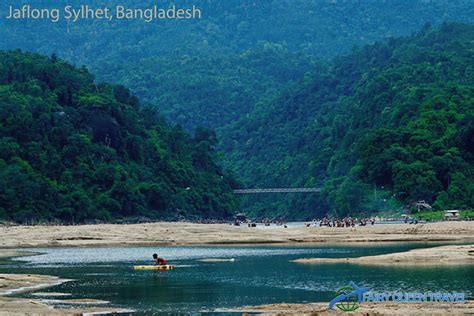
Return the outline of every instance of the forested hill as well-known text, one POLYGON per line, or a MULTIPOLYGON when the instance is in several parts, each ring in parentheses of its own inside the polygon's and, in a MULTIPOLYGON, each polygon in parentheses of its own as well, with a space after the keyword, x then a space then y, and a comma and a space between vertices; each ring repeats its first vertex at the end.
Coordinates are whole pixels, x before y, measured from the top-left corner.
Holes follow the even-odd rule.
MULTIPOLYGON (((306 72, 315 72, 315 58, 332 58, 339 54, 349 52, 354 45, 362 45, 386 38, 407 35, 417 31, 426 23, 439 24, 444 21, 474 22, 474 2, 469 0, 453 1, 440 0, 386 1, 278 0, 183 0, 174 2, 180 6, 196 5, 203 11, 202 19, 197 21, 170 21, 166 22, 120 21, 109 22, 92 20, 66 24, 65 20, 55 24, 45 20, 15 21, 0 19, 0 49, 22 49, 50 55, 55 52, 59 57, 79 65, 85 65, 103 81, 124 84, 145 101, 157 104, 162 112, 173 122, 180 123, 186 130, 193 130, 197 126, 219 128, 244 116, 261 100, 272 98, 283 88, 300 80, 306 72)), ((90 0, 86 2, 93 7, 118 4, 133 7, 141 6, 134 0, 90 0)), ((36 6, 61 6, 72 1, 49 0, 37 2, 36 6)), ((5 15, 9 4, 18 5, 18 1, 9 0, 0 3, 0 8, 5 15)), ((165 7, 172 1, 162 0, 156 3, 165 7)))
POLYGON ((103 84, 95 85, 93 76, 84 68, 77 69, 54 56, 50 58, 35 54, 13 52, 0 52, 0 219, 22 222, 59 220, 64 222, 75 223, 91 220, 108 221, 112 219, 138 217, 177 219, 182 218, 220 218, 229 216, 236 208, 236 202, 231 191, 231 182, 214 163, 215 134, 200 128, 192 139, 179 128, 168 126, 152 107, 141 107, 138 100, 122 86, 103 84))
POLYGON ((227 163, 243 181, 258 187, 290 186, 323 187, 323 192, 318 195, 294 195, 279 199, 272 198, 255 200, 247 205, 257 214, 302 218, 313 215, 315 207, 322 216, 329 210, 340 216, 386 209, 394 209, 418 200, 424 200, 441 209, 465 209, 474 207, 474 26, 459 24, 444 24, 438 28, 425 28, 418 34, 407 38, 391 39, 358 49, 348 56, 337 59, 327 73, 318 74, 283 94, 276 101, 263 104, 246 118, 224 131, 225 151, 230 153, 227 163))
MULTIPOLYGON (((324 186, 324 194, 261 199, 247 205, 257 214, 289 215, 298 218, 312 216, 315 208, 321 215, 329 210, 341 213, 397 207, 414 199, 425 198, 439 206, 462 207, 473 204, 466 197, 471 191, 465 181, 472 181, 469 138, 471 117, 461 105, 453 109, 454 104, 466 104, 470 93, 472 41, 470 27, 452 24, 436 29, 444 21, 474 22, 474 1, 418 0, 408 1, 249 0, 184 0, 175 3, 185 6, 198 5, 204 14, 202 20, 157 22, 84 20, 76 23, 54 23, 44 20, 14 21, 0 18, 0 49, 21 49, 56 56, 80 66, 84 65, 98 76, 96 82, 112 82, 125 85, 146 104, 155 104, 172 123, 180 123, 187 132, 199 126, 214 127, 223 142, 223 161, 246 186, 324 186), (446 118, 446 130, 432 136, 432 115, 445 112, 425 110, 437 97, 444 101, 437 106, 457 114, 446 118), (349 54, 354 45, 359 46, 393 38, 362 49, 355 48, 350 56, 327 62, 339 54, 349 54), (397 151, 390 144, 398 144, 401 151, 393 162, 381 164, 397 151), (428 23, 434 26, 413 37, 394 39, 417 32, 428 23), (363 144, 375 143, 385 133, 389 133, 378 146, 364 148, 363 144), (402 174, 407 178, 395 179, 395 174, 402 174), (370 157, 379 157, 378 163, 370 157)), ((129 182, 107 188, 105 198, 111 197, 121 205, 119 216, 142 213, 148 210, 180 211, 187 216, 204 205, 202 214, 213 216, 235 207, 233 198, 217 190, 227 190, 228 184, 212 161, 214 136, 209 131, 199 130, 194 139, 156 118, 150 124, 147 108, 141 109, 117 97, 111 85, 97 85, 109 91, 97 90, 91 78, 86 85, 92 98, 83 98, 68 107, 74 115, 85 115, 72 127, 93 132, 88 151, 99 146, 93 130, 104 122, 103 115, 86 114, 78 110, 99 97, 131 110, 109 113, 115 120, 106 124, 120 131, 122 147, 115 148, 109 137, 100 148, 113 151, 129 182), (162 173, 152 181, 160 183, 157 191, 170 193, 164 207, 150 206, 152 196, 163 199, 136 187, 147 182, 156 171, 162 173), (147 132, 122 124, 122 113, 136 113, 136 122, 147 132), (157 170, 155 151, 150 152, 148 144, 159 139, 159 166, 157 170), (138 163, 124 144, 139 148, 138 163), (196 164, 195 155, 209 158, 204 167, 196 164), (205 192, 203 183, 216 181, 211 192, 205 192), (125 141, 130 133, 136 141, 125 141), (121 204, 141 207, 133 210, 121 204), (121 200, 116 198, 131 193, 121 200), (123 195, 116 193, 122 187, 123 195)), ((104 209, 104 218, 119 209, 114 201, 100 202, 97 185, 87 178, 100 170, 95 159, 92 172, 66 174, 64 179, 54 172, 51 179, 41 178, 55 170, 37 169, 43 165, 29 163, 33 173, 15 167, 37 187, 46 187, 58 193, 48 193, 48 203, 56 205, 57 217, 72 221, 72 210, 82 209, 81 214, 104 209), (63 185, 76 177, 82 179, 75 186, 85 192, 79 197, 66 197, 73 191, 63 185)), ((27 98, 54 97, 43 102, 64 107, 60 95, 71 95, 71 100, 82 95, 57 90, 36 96, 38 89, 27 90, 21 76, 17 83, 4 84, 27 98)), ((115 5, 138 6, 135 0, 88 0, 90 6, 115 5)), ((24 219, 31 215, 31 207, 43 208, 36 198, 27 199, 29 207, 17 204, 3 210, 25 210, 24 219)), ((72 68, 59 60, 45 60, 27 54, 17 60, 39 59, 39 65, 52 63, 64 71, 72 68)), ((60 6, 77 2, 48 0, 36 2, 35 6, 60 6)), ((24 162, 32 151, 15 140, 20 151, 13 151, 24 162)), ((17 70, 5 57, 4 68, 28 72, 31 65, 19 62, 17 70)), ((54 110, 53 124, 73 123, 59 111, 54 110)), ((17 185, 6 196, 35 196, 17 185)), ((55 163, 49 146, 39 148, 47 154, 33 158, 55 163)), ((9 5, 19 6, 18 1, 8 0, 0 3, 1 13, 6 14, 9 5)), ((67 71, 76 77, 92 77, 83 69, 67 71)), ((73 165, 80 160, 63 164, 67 170, 83 167, 73 165)), ((82 136, 59 143, 83 142, 82 136)), ((36 117, 34 122, 25 126, 40 129, 36 117)), ((11 171, 2 178, 14 183, 11 171)), ((166 7, 172 1, 162 0, 157 5, 166 7)), ((17 165, 7 161, 9 171, 17 165)))

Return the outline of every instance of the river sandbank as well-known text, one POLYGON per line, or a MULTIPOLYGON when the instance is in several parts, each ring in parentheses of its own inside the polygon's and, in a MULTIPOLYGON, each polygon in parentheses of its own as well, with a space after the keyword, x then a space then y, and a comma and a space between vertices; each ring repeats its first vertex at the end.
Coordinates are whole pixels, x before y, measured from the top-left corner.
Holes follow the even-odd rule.
POLYGON ((10 295, 11 294, 35 290, 41 289, 61 284, 68 281, 57 277, 49 276, 37 275, 15 274, 0 274, 0 296, 10 295))
MULTIPOLYGON (((8 295, 24 292, 29 292, 54 286, 70 281, 53 276, 24 274, 0 274, 0 315, 80 315, 94 313, 123 313, 128 312, 123 310, 104 307, 86 307, 68 309, 56 308, 51 304, 46 303, 49 300, 41 299, 32 299, 8 297, 8 295)), ((94 305, 103 305, 104 302, 93 300, 62 300, 50 300, 50 303, 60 304, 94 305)), ((43 297, 47 297, 47 293, 43 293, 43 297)), ((58 293, 52 293, 53 296, 58 293)))
POLYGON ((348 263, 368 265, 453 265, 474 264, 474 245, 450 245, 448 246, 444 246, 422 249, 415 249, 405 252, 385 254, 383 255, 369 256, 350 258, 305 258, 293 260, 293 262, 305 264, 343 263, 348 263))
MULTIPOLYGON (((117 225, 111 224, 72 226, 8 226, 0 227, 0 248, 52 247, 61 246, 111 246, 164 245, 221 244, 297 243, 340 242, 387 242, 400 241, 404 242, 413 241, 419 242, 428 241, 446 241, 450 242, 474 240, 474 221, 460 221, 458 222, 442 222, 413 225, 407 224, 382 224, 359 227, 342 228, 330 227, 288 227, 256 228, 240 227, 223 224, 199 224, 179 222, 166 222, 143 224, 117 225)), ((0 249, 0 254, 5 251, 0 249)))
POLYGON ((0 297, 0 316, 20 316, 24 315, 30 316, 63 315, 102 315, 111 314, 115 315, 122 314, 129 314, 134 311, 100 307, 86 307, 66 309, 67 308, 56 308, 52 305, 47 304, 35 299, 12 298, 6 297, 0 297))
MULTIPOLYGON (((433 302, 411 303, 396 303, 392 302, 378 303, 362 303, 357 310, 349 313, 350 315, 365 316, 398 315, 460 315, 472 315, 474 312, 474 301, 467 301, 463 303, 443 303, 433 302)), ((231 311, 245 314, 256 313, 266 315, 348 315, 348 313, 340 311, 336 308, 332 311, 329 310, 328 303, 313 303, 311 304, 274 304, 251 307, 247 307, 231 311)))

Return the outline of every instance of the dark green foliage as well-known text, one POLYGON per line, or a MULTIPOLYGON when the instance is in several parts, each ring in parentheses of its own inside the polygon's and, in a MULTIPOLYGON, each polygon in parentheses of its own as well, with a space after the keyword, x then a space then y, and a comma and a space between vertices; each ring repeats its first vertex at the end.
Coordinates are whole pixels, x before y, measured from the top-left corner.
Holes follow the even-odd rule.
MULTIPOLYGON (((203 19, 196 21, 171 21, 148 24, 138 21, 82 21, 66 25, 65 21, 55 24, 45 21, 9 21, 0 18, 0 49, 25 49, 57 56, 79 65, 86 64, 102 81, 123 83, 147 103, 155 104, 172 122, 180 123, 186 131, 200 125, 215 128, 219 137, 225 143, 216 146, 223 151, 223 163, 248 187, 322 186, 324 194, 279 196, 268 198, 252 197, 247 210, 272 216, 304 218, 332 211, 340 213, 377 210, 384 200, 408 202, 417 198, 434 199, 437 207, 473 205, 469 198, 453 201, 450 197, 472 195, 472 184, 466 192, 456 189, 454 174, 459 173, 472 183, 473 123, 472 111, 464 109, 472 96, 472 58, 469 54, 471 35, 461 27, 446 24, 441 32, 433 32, 427 24, 438 25, 444 21, 474 22, 474 1, 421 0, 407 1, 241 0, 182 0, 179 5, 198 5, 203 11, 203 19), (423 25, 422 34, 412 39, 390 39, 355 51, 350 57, 339 58, 328 71, 317 60, 350 52, 352 47, 418 32, 423 25), (303 83, 287 89, 301 79, 303 83)), ((88 175, 75 172, 57 174, 63 165, 72 170, 77 162, 88 165, 91 161, 76 159, 83 149, 93 155, 116 161, 124 152, 130 164, 125 169, 114 166, 96 166, 97 180, 109 193, 94 203, 110 213, 117 209, 111 185, 130 173, 145 176, 137 166, 155 164, 170 174, 182 165, 167 162, 173 159, 164 153, 170 150, 176 155, 194 162, 196 171, 209 165, 209 156, 204 149, 214 147, 212 137, 205 141, 197 140, 192 153, 178 144, 189 142, 179 129, 172 131, 159 118, 143 109, 141 119, 148 129, 158 125, 159 146, 150 146, 140 131, 120 119, 122 115, 135 116, 128 111, 114 113, 104 112, 108 102, 87 95, 76 101, 83 111, 74 106, 67 111, 74 124, 53 125, 48 140, 65 148, 60 153, 47 151, 46 159, 55 178, 74 179, 88 175), (88 125, 87 139, 73 132, 88 125), (159 152, 159 160, 148 158, 159 152)), ((184 172, 157 185, 145 181, 144 188, 121 197, 126 206, 131 201, 174 208, 165 197, 172 193, 174 203, 194 208, 196 203, 211 205, 200 190, 174 192, 174 183, 184 187, 189 173, 184 172)), ((26 138, 21 127, 29 124, 26 116, 15 123, 20 128, 11 131, 13 140, 0 144, 4 156, 18 155, 17 140, 26 138)), ((113 93, 118 103, 137 104, 124 88, 116 88, 113 93)), ((57 102, 69 102, 75 97, 72 91, 57 89, 57 102)), ((21 151, 22 157, 34 153, 41 142, 37 141, 21 151)), ((40 98, 43 88, 27 85, 28 94, 40 98)), ((63 5, 65 1, 41 1, 42 6, 63 5)), ((67 218, 71 212, 69 199, 61 211, 67 218)), ((41 116, 41 130, 47 129, 49 116, 41 116)), ((136 1, 123 0, 119 4, 139 6, 136 1)), ((103 1, 91 0, 87 4, 103 6, 103 1)), ((7 1, 0 4, 3 9, 17 1, 7 1)), ((158 4, 166 6, 170 1, 164 0, 158 4)), ((118 1, 106 1, 113 6, 118 1)))
POLYGON ((329 71, 301 84, 292 91, 283 94, 277 100, 259 108, 247 118, 227 128, 224 132, 224 151, 231 153, 225 163, 247 183, 255 183, 259 186, 323 186, 322 195, 309 198, 298 196, 277 202, 268 200, 261 201, 275 210, 293 209, 295 218, 310 216, 309 209, 316 209, 319 216, 331 211, 339 215, 379 210, 377 190, 391 194, 388 198, 408 203, 419 200, 425 200, 439 208, 472 208, 474 192, 473 138, 474 90, 474 27, 460 24, 443 24, 440 28, 423 30, 420 34, 408 38, 392 39, 356 50, 349 56, 337 59, 329 71))
POLYGON ((117 80, 128 86, 146 101, 159 106, 161 112, 172 121, 181 124, 185 130, 191 130, 201 125, 213 128, 217 128, 235 121, 251 110, 256 102, 265 98, 271 98, 288 84, 297 82, 306 72, 316 69, 311 57, 290 53, 279 45, 266 43, 238 54, 223 54, 195 53, 191 55, 175 56, 158 56, 130 61, 126 63, 118 63, 113 59, 105 61, 99 67, 93 67, 103 74, 100 79, 117 80))
MULTIPOLYGON (((199 126, 219 128, 242 118, 254 108, 255 104, 272 98, 288 85, 297 82, 308 72, 316 72, 314 58, 330 58, 350 51, 354 45, 359 46, 386 38, 411 34, 427 23, 436 25, 444 21, 474 22, 474 4, 471 0, 454 1, 438 0, 366 1, 290 0, 182 0, 174 3, 179 6, 197 6, 203 11, 202 19, 194 21, 164 21, 148 23, 141 21, 113 21, 85 20, 67 24, 64 19, 57 24, 45 20, 15 21, 0 19, 0 48, 35 51, 49 55, 55 53, 62 58, 79 65, 87 65, 99 80, 124 84, 145 101, 157 105, 162 113, 174 123, 180 123, 187 131, 199 126)), ((152 3, 139 3, 134 0, 108 1, 90 0, 86 3, 93 7, 124 5, 130 7, 144 7, 152 3)), ((81 3, 53 0, 33 4, 37 6, 61 8, 67 3, 78 7, 81 3)), ((9 4, 19 5, 18 1, 0 2, 0 11, 7 12, 9 4)), ((167 7, 172 1, 165 0, 155 3, 161 7, 167 7)), ((390 51, 379 49, 377 58, 382 58, 390 51)))
POLYGON ((236 201, 231 192, 231 184, 214 162, 215 134, 200 128, 192 139, 178 127, 170 128, 152 107, 141 108, 136 98, 123 87, 105 84, 96 85, 92 76, 84 69, 77 69, 53 57, 49 58, 34 54, 24 54, 20 52, 1 52, 0 57, 0 217, 17 221, 60 220, 66 222, 80 222, 93 219, 108 221, 113 218, 144 216, 151 218, 177 218, 181 216, 211 218, 228 217, 236 208, 236 201))

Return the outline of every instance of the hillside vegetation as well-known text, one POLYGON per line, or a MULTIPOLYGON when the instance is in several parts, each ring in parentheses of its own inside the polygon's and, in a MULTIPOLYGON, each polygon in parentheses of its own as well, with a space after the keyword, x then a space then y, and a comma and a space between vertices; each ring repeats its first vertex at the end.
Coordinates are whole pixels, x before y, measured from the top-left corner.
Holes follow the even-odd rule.
MULTIPOLYGON (((48 65, 52 63, 61 68, 60 73, 72 67, 55 58, 47 62, 35 55, 20 55, 32 60, 27 64, 8 61, 12 53, 5 53, 4 68, 29 73, 1 83, 10 89, 3 94, 9 106, 25 104, 27 114, 32 111, 29 98, 50 98, 42 101, 52 107, 52 123, 74 126, 60 143, 54 143, 55 157, 47 145, 37 136, 24 141, 8 134, 0 134, 7 148, 17 148, 10 155, 6 149, 0 173, 19 165, 14 157, 27 161, 32 169, 17 169, 36 185, 55 189, 44 198, 55 208, 41 206, 36 188, 22 191, 10 173, 5 173, 0 201, 11 201, 1 208, 4 218, 23 212, 17 219, 58 218, 68 221, 80 221, 92 218, 96 208, 100 218, 143 215, 153 217, 225 216, 236 207, 236 197, 229 195, 231 183, 214 163, 214 156, 239 182, 239 187, 322 187, 322 194, 259 196, 244 197, 244 210, 256 216, 301 219, 332 213, 341 215, 398 209, 422 198, 437 208, 472 208, 472 123, 473 39, 471 26, 450 23, 439 26, 445 21, 474 23, 474 2, 469 0, 359 1, 299 0, 182 0, 180 6, 198 5, 204 14, 201 20, 156 22, 83 20, 76 23, 54 23, 44 20, 14 21, 0 18, 0 49, 16 49, 56 56, 82 68, 69 71, 73 77, 89 78, 83 86, 69 79, 57 85, 66 90, 49 89, 49 81, 58 79, 51 73, 47 79, 30 72, 30 64, 48 65), (109 182, 104 186, 89 178, 98 173, 96 146, 116 156, 100 165, 117 164, 126 171, 127 186, 109 182), (65 170, 50 166, 68 153, 64 148, 87 140, 69 137, 77 134, 88 135, 87 151, 76 153, 94 158, 64 159, 65 170), (106 115, 88 107, 101 97, 128 110, 114 112, 107 107, 106 115), (90 199, 72 198, 65 202, 58 198, 76 191, 63 185, 73 183, 90 199), (99 82, 121 83, 142 101, 140 106, 132 95, 120 100, 123 89, 99 82), (83 168, 75 163, 83 163, 93 170, 61 178, 58 173, 83 168), (30 142, 40 143, 39 151, 47 154, 28 158, 30 142), (41 91, 47 91, 39 96, 24 88, 39 79, 41 91), (141 188, 151 181, 158 195, 141 188), (102 194, 120 204, 97 201, 102 194), (83 87, 87 87, 92 97, 82 98, 83 87), (174 126, 169 126, 154 110, 158 110, 174 126), (121 136, 112 140, 109 128, 121 136), (218 144, 214 133, 198 126, 216 129, 218 144), (27 159, 47 161, 42 166, 27 159), (95 82, 85 67, 98 76, 95 82), (66 101, 59 98, 62 94, 71 95, 66 101), (81 209, 79 218, 69 215, 81 209), (21 94, 21 102, 10 95, 21 94), (125 121, 121 115, 132 113, 125 121), (161 202, 152 202, 152 195, 161 202)), ((21 133, 12 111, 7 110, 1 128, 10 133, 21 133)), ((37 113, 25 125, 37 135, 51 125, 38 128, 37 113)), ((61 6, 71 1, 46 0, 36 5, 43 7, 61 6)), ((107 5, 146 6, 131 0, 111 1, 107 5)), ((6 12, 9 5, 19 6, 17 1, 0 2, 0 11, 6 12)), ((90 6, 104 6, 104 1, 89 0, 90 6)), ((157 4, 166 7, 172 1, 164 0, 157 4)))
MULTIPOLYGON (((119 83, 128 87, 145 102, 156 104, 164 115, 174 123, 180 123, 184 129, 192 131, 199 125, 218 129, 243 117, 261 100, 273 98, 280 91, 302 79, 305 74, 319 72, 319 59, 326 60, 350 51, 354 45, 359 46, 387 38, 411 34, 427 23, 436 25, 444 21, 474 22, 474 1, 421 0, 409 1, 340 1, 316 0, 181 0, 179 6, 197 6, 203 11, 203 19, 194 21, 162 21, 149 24, 142 21, 112 21, 86 20, 67 24, 64 20, 55 24, 45 20, 13 21, 0 18, 0 49, 21 49, 50 55, 54 54, 77 65, 86 65, 97 77, 99 81, 119 83)), ((116 4, 132 7, 146 6, 133 0, 105 1, 111 7, 116 4)), ((41 7, 49 6, 60 7, 69 1, 41 1, 41 7)), ((6 13, 8 4, 18 5, 17 1, 0 2, 1 11, 6 13)), ((104 1, 89 0, 88 4, 95 7, 104 5, 104 1)), ((164 0, 156 4, 165 7, 172 1, 164 0)))
POLYGON ((346 57, 338 58, 327 73, 318 74, 283 94, 276 100, 260 106, 247 118, 228 127, 223 134, 224 150, 229 153, 227 163, 243 182, 261 187, 289 186, 323 187, 322 195, 293 195, 285 199, 263 198, 245 204, 256 214, 303 218, 311 215, 316 208, 320 216, 329 211, 341 216, 398 207, 419 200, 424 200, 438 208, 472 209, 474 201, 474 27, 460 24, 444 24, 439 28, 424 28, 419 34, 406 38, 392 39, 361 48, 346 57))
POLYGON ((119 218, 142 217, 167 219, 190 218, 220 218, 227 217, 238 208, 230 187, 231 182, 214 163, 214 148, 216 141, 214 132, 198 128, 193 139, 178 127, 168 126, 152 107, 141 107, 138 100, 122 86, 94 83, 94 77, 83 68, 77 69, 53 56, 49 58, 34 54, 16 52, 0 52, 0 218, 22 222, 58 220, 73 223, 96 219, 104 221, 119 218))

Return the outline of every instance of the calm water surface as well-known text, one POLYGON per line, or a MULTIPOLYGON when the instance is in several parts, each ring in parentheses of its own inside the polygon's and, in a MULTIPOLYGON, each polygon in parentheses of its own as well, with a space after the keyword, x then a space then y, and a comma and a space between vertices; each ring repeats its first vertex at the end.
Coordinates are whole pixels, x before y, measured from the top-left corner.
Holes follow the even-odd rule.
POLYGON ((268 246, 159 247, 95 248, 56 248, 34 249, 44 254, 24 258, 0 266, 0 272, 19 273, 34 273, 54 275, 75 280, 46 290, 48 291, 72 293, 74 298, 93 298, 111 301, 113 306, 131 308, 141 312, 211 312, 219 309, 280 302, 299 303, 319 301, 327 302, 334 297, 334 291, 352 281, 375 290, 426 291, 430 290, 463 291, 472 299, 474 292, 474 267, 395 267, 391 266, 373 267, 345 264, 301 265, 289 262, 293 259, 305 257, 349 257, 380 254, 431 246, 437 244, 413 244, 355 245, 268 246), (131 266, 138 264, 150 264, 151 255, 156 252, 178 267, 174 270, 161 272, 131 270, 131 266), (205 258, 236 258, 235 262, 206 263, 198 260, 205 258))

